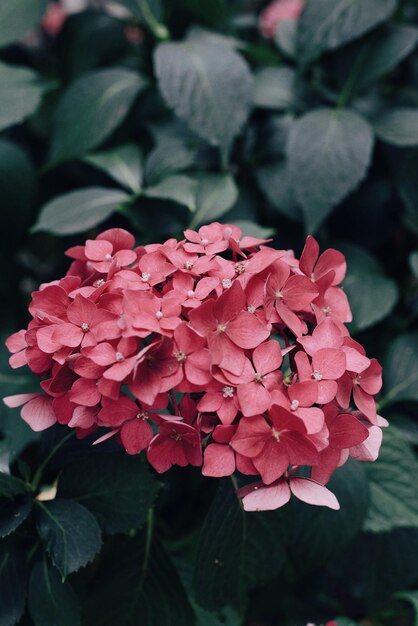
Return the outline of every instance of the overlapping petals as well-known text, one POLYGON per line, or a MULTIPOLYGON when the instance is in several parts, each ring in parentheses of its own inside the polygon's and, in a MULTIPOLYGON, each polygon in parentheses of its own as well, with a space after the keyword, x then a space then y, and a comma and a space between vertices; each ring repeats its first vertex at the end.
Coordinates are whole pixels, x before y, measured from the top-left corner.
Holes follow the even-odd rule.
POLYGON ((41 378, 39 393, 4 398, 9 407, 22 406, 21 417, 37 432, 59 423, 75 429, 79 437, 94 433, 96 445, 113 436, 129 454, 145 453, 151 466, 160 474, 174 466, 201 466, 204 476, 221 477, 236 473, 254 477, 256 481, 238 490, 246 510, 269 510, 285 505, 292 495, 308 503, 338 508, 336 498, 325 486, 334 470, 351 457, 367 462, 377 459, 385 422, 376 412, 375 396, 382 385, 381 368, 350 335, 344 323, 352 319, 349 304, 340 284, 347 268, 342 253, 331 249, 320 254, 318 243, 309 236, 299 262, 291 251, 269 248, 268 241, 244 236, 237 226, 214 223, 196 230, 186 230, 184 240, 136 247, 133 235, 122 229, 112 229, 66 252, 73 260, 65 278, 43 286, 31 296, 29 328, 16 332, 6 341, 13 369, 26 365, 41 378))

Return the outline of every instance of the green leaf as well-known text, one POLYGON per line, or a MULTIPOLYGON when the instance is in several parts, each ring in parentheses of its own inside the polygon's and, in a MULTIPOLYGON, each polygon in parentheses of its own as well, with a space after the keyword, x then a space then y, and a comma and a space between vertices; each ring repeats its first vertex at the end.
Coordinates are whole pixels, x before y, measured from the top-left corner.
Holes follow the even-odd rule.
POLYGON ((273 236, 276 232, 275 228, 264 227, 256 223, 249 220, 238 220, 234 219, 230 221, 242 230, 244 236, 250 236, 259 238, 263 239, 267 239, 273 236))
POLYGON ((33 164, 24 151, 16 144, 6 140, 0 140, 0 196, 2 200, 2 210, 0 216, 0 225, 4 230, 7 226, 8 232, 7 241, 3 241, 3 245, 9 245, 13 248, 17 245, 17 241, 25 231, 31 217, 37 190, 37 183, 36 172, 33 164))
POLYGON ((295 197, 301 206, 307 230, 314 232, 335 206, 357 187, 366 175, 372 155, 373 141, 372 131, 368 123, 354 112, 345 110, 319 109, 304 115, 291 126, 287 147, 289 175, 295 197))
POLYGON ((0 497, 0 537, 5 537, 18 528, 28 516, 32 510, 33 502, 32 496, 28 495, 21 495, 12 500, 0 497))
POLYGON ((145 522, 148 512, 155 500, 160 486, 150 471, 143 459, 138 456, 130 457, 124 453, 116 453, 103 456, 78 460, 65 468, 59 477, 58 486, 58 496, 70 499, 80 503, 87 508, 94 514, 103 530, 108 533, 128 532, 134 528, 139 528, 145 522))
POLYGON ((303 65, 313 61, 325 51, 335 49, 359 37, 387 19, 394 12, 398 0, 337 0, 307 0, 299 22, 297 47, 299 60, 303 65))
MULTIPOLYGON (((397 65, 413 51, 418 42, 418 28, 413 26, 398 24, 387 24, 387 26, 376 34, 374 38, 366 38, 360 47, 356 49, 356 57, 363 55, 364 61, 358 75, 356 80, 357 88, 365 88, 377 79, 393 70, 397 65)), ((351 61, 355 63, 355 59, 351 59, 351 61)))
POLYGON ((159 139, 156 147, 148 154, 145 166, 145 174, 147 185, 154 185, 173 174, 189 168, 195 165, 195 160, 197 153, 197 146, 192 144, 185 138, 173 136, 164 136, 159 139))
POLYGON ((418 146, 418 108, 393 108, 381 114, 374 122, 373 126, 376 133, 381 140, 392 145, 403 147, 413 147, 418 146))
POLYGON ((385 394, 382 403, 386 405, 404 401, 418 401, 418 333, 411 333, 399 336, 392 342, 390 346, 384 362, 384 390, 385 394))
POLYGON ((267 198, 274 209, 288 219, 298 221, 302 219, 301 210, 296 201, 289 178, 288 169, 284 161, 279 161, 260 167, 256 172, 257 181, 260 189, 267 198))
POLYGON ((255 83, 253 101, 256 107, 271 109, 286 109, 292 106, 295 101, 295 90, 296 74, 294 70, 288 67, 264 67, 255 74, 255 83))
POLYGON ((275 41, 280 50, 287 56, 293 60, 296 56, 298 20, 292 20, 281 20, 277 27, 275 35, 275 41))
POLYGON ((71 586, 67 581, 63 582, 60 577, 56 569, 47 564, 46 560, 42 563, 36 563, 32 569, 29 582, 29 593, 28 597, 29 611, 35 626, 81 626, 81 615, 79 602, 77 597, 71 586))
POLYGON ((351 542, 361 529, 366 513, 369 496, 368 485, 362 465, 350 459, 345 465, 335 471, 327 486, 337 497, 341 506, 340 512, 322 507, 313 507, 293 498, 289 504, 279 512, 282 526, 281 531, 286 550, 289 555, 291 563, 297 575, 305 574, 319 567, 341 552, 351 542))
POLYGON ((416 174, 418 166, 418 153, 411 151, 412 154, 404 155, 400 162, 396 163, 394 167, 398 191, 401 197, 405 207, 405 211, 404 220, 407 228, 418 234, 418 178, 416 174))
POLYGON ((2 86, 2 95, 0 101, 0 130, 19 123, 35 112, 39 105, 43 94, 43 87, 39 77, 35 72, 27 68, 11 66, 0 62, 0 82, 2 86))
POLYGON ((246 588, 250 589, 264 585, 280 573, 286 561, 286 556, 283 545, 279 537, 280 527, 276 515, 269 512, 261 512, 253 514, 247 514, 247 522, 245 552, 243 569, 244 571, 244 580, 246 588))
POLYGON ((90 187, 61 195, 55 198, 42 208, 37 223, 32 227, 32 232, 45 231, 59 235, 66 235, 80 233, 96 226, 105 220, 123 204, 129 200, 130 196, 122 191, 99 187, 90 187))
POLYGON ((169 32, 164 24, 161 23, 162 17, 162 7, 161 0, 118 0, 120 4, 122 4, 132 12, 134 16, 138 18, 143 23, 148 26, 156 37, 163 40, 169 38, 169 32))
POLYGON ((13 553, 8 552, 4 553, 0 553, 0 626, 14 626, 20 619, 24 611, 26 599, 26 592, 27 570, 25 555, 17 552, 13 553))
POLYGON ((37 527, 40 537, 45 541, 47 550, 54 564, 60 572, 63 578, 91 562, 100 550, 102 543, 100 529, 94 516, 84 507, 76 502, 63 499, 58 499, 45 503, 37 502, 38 508, 36 518, 37 527))
POLYGON ((173 201, 183 205, 193 212, 196 210, 196 199, 197 181, 190 177, 183 175, 167 177, 155 185, 147 188, 143 191, 143 195, 149 198, 153 198, 173 201))
POLYGON ((168 555, 158 540, 152 537, 152 533, 149 527, 147 537, 144 533, 133 539, 124 538, 115 539, 112 550, 108 550, 94 579, 92 589, 88 589, 86 595, 85 617, 86 623, 96 626, 164 626, 194 626, 196 622, 193 611, 179 577, 168 555), (117 564, 117 573, 115 576, 115 564, 117 564))
POLYGON ((84 154, 88 151, 100 145, 123 121, 137 96, 147 85, 146 80, 138 73, 128 69, 114 67, 110 69, 98 70, 85 74, 69 86, 62 96, 57 108, 55 116, 55 131, 53 136, 50 160, 50 166, 61 162, 84 154))
POLYGON ((418 251, 414 251, 416 252, 411 253, 409 257, 409 264, 415 278, 418 279, 418 251))
POLYGON ((370 495, 370 503, 363 530, 374 532, 384 532, 403 527, 418 527, 418 485, 416 481, 410 478, 418 473, 418 463, 411 448, 400 431, 393 426, 384 431, 383 442, 379 457, 375 462, 364 464, 369 483, 370 495))
POLYGON ((17 495, 24 494, 27 490, 25 483, 22 480, 2 471, 0 474, 0 497, 4 497, 9 499, 13 499, 17 495))
POLYGON ((37 26, 46 8, 47 0, 3 0, 0 4, 0 48, 18 40, 24 35, 37 26))
POLYGON ((138 146, 131 144, 126 144, 103 152, 87 155, 84 159, 85 162, 103 171, 110 177, 124 187, 136 194, 140 192, 142 181, 142 153, 138 146))
POLYGON ((196 212, 189 227, 193 228, 203 223, 208 223, 218 219, 226 213, 236 202, 238 195, 238 189, 233 178, 228 174, 207 174, 198 176, 198 184, 196 192, 196 212))
POLYGON ((158 45, 155 55, 155 70, 160 90, 168 106, 174 109, 177 116, 187 122, 191 129, 211 144, 220 146, 225 160, 233 140, 242 128, 248 116, 251 104, 252 78, 248 67, 240 55, 229 47, 205 42, 193 41, 182 43, 166 43, 158 45))
POLYGON ((395 594, 394 598, 404 601, 408 603, 412 606, 414 614, 414 626, 418 626, 418 591, 406 591, 395 594))
POLYGON ((245 514, 236 495, 232 482, 228 479, 223 479, 220 483, 217 493, 202 527, 195 562, 193 585, 196 602, 205 609, 212 610, 218 610, 223 607, 229 605, 235 608, 241 606, 243 595, 243 570, 245 543, 245 527, 246 523, 245 514))
POLYGON ((366 329, 385 318, 393 309, 399 298, 398 288, 395 281, 385 276, 379 263, 370 253, 358 246, 351 244, 341 246, 341 251, 345 254, 347 262, 347 275, 342 286, 347 294, 353 315, 353 321, 349 328, 351 333, 366 329))

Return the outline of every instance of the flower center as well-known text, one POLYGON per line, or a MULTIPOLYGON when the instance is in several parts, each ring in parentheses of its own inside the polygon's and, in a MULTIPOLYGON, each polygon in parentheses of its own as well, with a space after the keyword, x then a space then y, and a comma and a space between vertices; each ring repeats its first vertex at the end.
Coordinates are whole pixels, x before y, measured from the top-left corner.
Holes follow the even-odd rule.
POLYGON ((144 282, 146 282, 150 280, 151 274, 147 272, 142 272, 141 276, 141 280, 144 282))
POLYGON ((193 267, 193 262, 189 261, 185 262, 183 267, 187 270, 191 270, 193 267))
POLYGON ((201 243, 203 246, 207 246, 209 244, 209 240, 207 239, 203 239, 202 238, 201 243))
POLYGON ((193 298, 195 296, 195 292, 193 290, 189 290, 187 293, 188 298, 193 298))
POLYGON ((325 306, 327 307, 323 307, 322 311, 327 315, 329 315, 332 311, 332 310, 330 306, 325 306))
POLYGON ((278 299, 283 299, 283 293, 279 290, 275 292, 275 298, 278 299))
POLYGON ((181 441, 182 439, 182 435, 178 433, 174 433, 171 435, 171 439, 173 439, 175 441, 181 441))
POLYGON ((257 372, 254 377, 254 381, 258 383, 262 383, 263 381, 263 375, 257 372))
POLYGON ((180 351, 181 352, 177 352, 175 355, 176 360, 180 363, 185 361, 186 359, 186 355, 184 352, 180 351))
POLYGON ((95 287, 97 288, 103 286, 105 284, 105 280, 103 279, 97 279, 99 280, 95 281, 94 286, 95 287))
POLYGON ((222 280, 222 284, 225 289, 230 288, 232 284, 232 280, 227 278, 222 280))
POLYGON ((320 371, 318 370, 314 370, 312 374, 312 377, 317 381, 321 381, 323 377, 320 371))
POLYGON ((221 333, 224 332, 225 332, 226 328, 226 324, 218 324, 217 329, 217 331, 221 333))
POLYGON ((247 264, 248 263, 243 262, 236 265, 235 270, 238 275, 239 275, 245 272, 247 264))
POLYGON ((115 355, 115 360, 119 362, 124 360, 124 355, 120 352, 116 352, 115 355))
POLYGON ((137 418, 135 419, 146 419, 148 418, 148 414, 144 411, 142 410, 138 412, 135 417, 137 418))
POLYGON ((161 311, 157 311, 155 315, 155 317, 159 320, 163 317, 163 313, 161 311))
POLYGON ((250 306, 247 306, 247 311, 251 313, 255 313, 256 311, 256 307, 252 305, 248 305, 250 306))
POLYGON ((292 401, 290 407, 291 411, 296 411, 298 409, 300 402, 296 399, 292 401))
POLYGON ((81 324, 81 330, 85 333, 89 331, 90 329, 89 324, 85 322, 81 324))
POLYGON ((272 435, 274 439, 278 442, 280 441, 280 432, 273 428, 272 429, 272 435))
POLYGON ((232 398, 234 395, 235 391, 233 387, 229 386, 225 386, 222 391, 223 391, 223 397, 226 398, 232 398))

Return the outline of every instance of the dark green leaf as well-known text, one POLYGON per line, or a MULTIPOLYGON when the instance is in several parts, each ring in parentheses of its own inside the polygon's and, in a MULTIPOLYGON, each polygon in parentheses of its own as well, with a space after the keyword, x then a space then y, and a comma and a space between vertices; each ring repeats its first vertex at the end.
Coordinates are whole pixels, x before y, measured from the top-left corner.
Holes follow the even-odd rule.
POLYGON ((289 179, 288 169, 284 161, 278 161, 259 168, 256 173, 258 184, 261 190, 275 210, 289 219, 298 221, 301 220, 301 212, 300 208, 297 204, 289 179))
POLYGON ((4 140, 0 140, 0 195, 2 199, 2 210, 0 216, 1 228, 8 228, 8 237, 3 246, 9 242, 14 247, 28 225, 33 207, 37 189, 37 184, 35 168, 25 152, 17 144, 4 140))
POLYGON ((413 273, 415 278, 418 279, 418 251, 414 251, 416 252, 411 253, 409 257, 409 261, 410 267, 413 273))
POLYGON ((399 599, 408 603, 412 606, 414 614, 414 626, 418 626, 418 591, 406 591, 404 592, 400 592, 395 595, 395 599, 399 599))
POLYGON ((15 42, 29 31, 37 26, 45 10, 47 2, 46 0, 3 0, 0 4, 0 47, 15 42))
POLYGON ((281 20, 278 25, 276 30, 275 39, 277 45, 283 53, 292 59, 296 57, 297 37, 297 32, 298 20, 281 20))
POLYGON ((5 497, 11 499, 17 495, 23 494, 27 491, 25 483, 21 480, 9 474, 10 473, 0 472, 0 496, 5 497))
POLYGON ((120 205, 129 200, 130 196, 123 191, 97 187, 90 187, 58 196, 43 207, 37 221, 31 232, 45 231, 59 235, 68 235, 83 232, 98 225, 109 217, 120 205))
POLYGON ((218 491, 203 525, 201 531, 195 565, 193 585, 195 598, 199 605, 208 610, 217 610, 228 605, 235 607, 239 607, 242 601, 243 585, 243 562, 245 546, 245 529, 246 521, 245 516, 230 479, 224 479, 220 484, 218 491))
POLYGON ((186 121, 190 128, 211 144, 220 146, 223 154, 227 154, 234 138, 240 131, 249 114, 251 100, 252 80, 249 68, 239 54, 227 47, 205 42, 192 42, 182 43, 165 43, 158 46, 155 55, 155 68, 160 90, 168 106, 173 108, 178 117, 186 121))
POLYGON ((418 146, 418 108, 395 108, 387 111, 382 114, 375 120, 373 125, 376 133, 381 140, 387 143, 403 147, 413 147, 418 146))
POLYGON ((254 105, 261 108, 274 109, 286 109, 292 106, 295 101, 295 82, 296 76, 295 71, 288 67, 281 67, 277 68, 271 67, 265 67, 257 72, 255 76, 255 89, 253 99, 254 105))
POLYGON ((119 126, 126 116, 139 92, 144 89, 147 84, 144 78, 136 72, 128 69, 115 67, 87 73, 73 83, 64 93, 59 103, 55 117, 55 132, 53 137, 50 161, 54 165, 62 161, 81 155, 98 146, 119 126))
POLYGON ((273 236, 276 232, 274 228, 264 227, 258 224, 249 220, 241 220, 233 219, 230 223, 234 224, 240 228, 245 236, 250 236, 263 239, 267 239, 273 236))
POLYGON ((336 470, 327 486, 337 497, 341 506, 340 512, 322 507, 313 507, 293 498, 287 507, 282 510, 281 521, 283 525, 282 530, 285 546, 296 574, 300 575, 314 570, 328 561, 343 550, 354 538, 361 529, 366 513, 369 496, 368 486, 362 465, 357 462, 351 460, 342 467, 336 470))
POLYGON ((190 177, 183 175, 178 175, 174 176, 171 176, 162 180, 155 185, 147 188, 142 192, 146 197, 172 201, 183 205, 193 212, 196 208, 196 199, 197 181, 190 177))
POLYGON ((409 400, 418 401, 418 333, 412 333, 398 336, 390 345, 384 364, 384 390, 385 394, 383 400, 384 404, 391 404, 409 400))
POLYGON ((159 484, 151 473, 141 457, 130 457, 124 453, 116 453, 103 456, 78 460, 65 468, 59 478, 58 487, 58 496, 68 498, 80 503, 91 511, 96 517, 103 530, 108 533, 127 532, 133 528, 138 528, 145 522, 148 512, 155 500, 159 488, 159 484))
POLYGON ((14 626, 20 619, 24 611, 26 599, 26 590, 27 568, 24 554, 7 552, 5 553, 0 553, 0 626, 14 626))
MULTIPOLYGON (((378 78, 393 70, 397 65, 413 51, 418 42, 418 28, 413 26, 396 24, 388 24, 387 27, 378 32, 375 37, 371 39, 367 38, 356 51, 356 56, 363 55, 363 63, 356 80, 357 88, 365 88, 378 78)), ((351 63, 355 63, 355 59, 351 59, 351 63)))
POLYGON ((163 137, 155 148, 149 153, 145 166, 146 181, 150 185, 154 185, 173 174, 189 168, 194 165, 196 156, 197 149, 195 146, 189 145, 186 141, 179 137, 163 137))
POLYGON ((32 509, 33 499, 31 495, 21 495, 12 500, 0 497, 0 537, 4 537, 8 535, 18 528, 23 521, 27 518, 32 509))
POLYGON ((369 253, 358 246, 349 244, 341 248, 347 259, 347 275, 344 281, 343 286, 347 294, 353 315, 353 321, 349 328, 351 333, 363 330, 383 319, 390 313, 396 304, 399 296, 396 282, 385 276, 377 260, 369 253))
MULTIPOLYGON (((40 103, 43 92, 43 88, 38 75, 33 71, 26 68, 7 65, 0 61, 0 82, 2 86, 2 92, 0 100, 0 130, 21 122, 35 111, 40 103)), ((1 28, 1 15, 0 17, 0 30, 1 28)))
POLYGON ((36 563, 33 568, 30 576, 28 601, 30 614, 34 622, 35 626, 81 626, 81 619, 80 608, 78 599, 71 586, 67 581, 63 582, 60 577, 56 569, 52 567, 44 559, 44 563, 36 563))
POLYGON ((392 425, 384 434, 383 442, 378 460, 373 463, 364 464, 369 482, 370 496, 370 503, 364 529, 373 532, 383 532, 402 527, 418 527, 418 483, 410 477, 418 472, 418 463, 411 448, 400 431, 392 425))
POLYGON ((250 589, 254 587, 258 587, 266 583, 279 574, 286 561, 286 556, 280 536, 280 525, 276 514, 268 512, 262 512, 247 515, 247 522, 244 567, 245 586, 250 589))
POLYGON ((362 118, 353 112, 344 110, 318 109, 303 116, 291 127, 287 147, 289 174, 295 197, 301 206, 308 232, 314 232, 332 209, 354 190, 366 175, 372 155, 373 137, 369 124, 362 118))
POLYGON ((97 626, 164 626, 195 626, 194 614, 178 575, 168 555, 160 543, 154 537, 150 544, 151 534, 146 541, 143 533, 134 539, 120 538, 120 542, 115 542, 112 550, 105 555, 99 571, 94 579, 94 587, 86 595, 86 624, 93 624, 97 626), (115 563, 117 563, 117 573, 115 576, 115 563))
POLYGON ((418 234, 418 178, 416 174, 418 166, 418 154, 411 150, 411 154, 404 155, 400 162, 395 164, 395 173, 398 190, 405 207, 405 213, 404 220, 407 228, 418 234))
POLYGON ((84 507, 76 502, 62 499, 58 499, 43 503, 38 502, 38 508, 36 518, 39 535, 45 541, 48 552, 54 564, 60 572, 63 578, 92 561, 101 548, 101 536, 100 529, 94 516, 84 507))
POLYGON ((298 35, 298 47, 299 59, 304 65, 316 59, 323 51, 335 49, 359 37, 385 20, 394 12, 398 0, 336 0, 307 0, 299 22, 298 35))
POLYGON ((132 12, 135 17, 150 28, 150 29, 158 39, 166 39, 169 37, 169 33, 165 25, 161 23, 162 17, 162 7, 161 0, 118 0, 120 4, 122 4, 132 12))
POLYGON ((229 174, 207 174, 198 176, 198 183, 196 193, 196 211, 194 216, 190 225, 192 228, 203 223, 208 223, 218 219, 228 211, 236 202, 238 195, 238 190, 234 180, 229 174))
POLYGON ((121 185, 134 193, 139 193, 142 182, 142 154, 139 147, 133 144, 127 144, 103 152, 87 155, 84 159, 85 162, 105 172, 109 176, 121 185))

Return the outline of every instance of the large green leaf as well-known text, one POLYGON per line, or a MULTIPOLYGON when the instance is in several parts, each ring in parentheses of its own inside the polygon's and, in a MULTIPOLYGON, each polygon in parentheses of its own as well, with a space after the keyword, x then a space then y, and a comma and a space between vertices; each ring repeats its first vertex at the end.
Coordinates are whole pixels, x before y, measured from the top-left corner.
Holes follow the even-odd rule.
POLYGON ((235 135, 239 133, 249 114, 251 102, 252 78, 248 67, 240 55, 229 47, 206 42, 193 41, 182 43, 165 43, 158 46, 155 53, 155 69, 160 90, 168 106, 200 136, 211 144, 220 146, 225 159, 235 135))
POLYGON ((29 31, 37 26, 46 8, 47 0, 3 0, 0 4, 0 47, 15 42, 29 31))
POLYGON ((37 562, 32 569, 29 582, 29 593, 28 597, 29 611, 35 626, 81 626, 81 617, 79 601, 76 595, 68 581, 63 582, 60 577, 56 569, 52 567, 44 560, 44 563, 37 562))
POLYGON ((130 196, 123 191, 98 187, 92 187, 63 194, 55 198, 42 208, 37 221, 31 232, 45 231, 59 235, 68 235, 83 232, 98 225, 109 217, 121 205, 129 200, 130 196))
MULTIPOLYGON (((27 68, 11 66, 0 62, 0 82, 2 86, 1 90, 0 107, 0 130, 21 122, 30 115, 35 112, 40 103, 43 92, 43 87, 39 77, 35 72, 27 68)), ((0 17, 0 30, 1 28, 1 15, 0 17)))
POLYGON ((11 475, 7 472, 1 471, 0 474, 0 496, 9 499, 13 499, 17 495, 24 494, 27 490, 26 486, 23 480, 20 479, 11 475))
POLYGON ((20 495, 12 500, 0 497, 0 537, 4 537, 8 535, 18 528, 28 516, 32 509, 33 503, 33 499, 31 495, 20 495))
POLYGON ((255 86, 253 99, 254 105, 261 108, 274 109, 286 109, 290 107, 295 103, 296 93, 295 85, 296 83, 296 75, 295 71, 288 67, 265 67, 258 71, 255 76, 255 86))
POLYGON ((94 71, 84 75, 69 86, 62 96, 55 114, 55 131, 53 136, 50 160, 52 165, 77 156, 83 155, 88 151, 100 145, 120 124, 124 119, 138 94, 147 84, 146 80, 138 73, 130 69, 114 67, 113 68, 94 71))
POLYGON ((407 228, 418 234, 418 178, 416 174, 418 166, 418 153, 415 151, 410 151, 406 154, 394 166, 398 191, 401 197, 405 207, 405 211, 404 220, 407 228))
POLYGON ((189 602, 177 572, 170 560, 169 556, 157 539, 152 537, 152 530, 148 526, 148 531, 133 539, 123 538, 114 541, 112 549, 105 553, 101 566, 94 578, 92 588, 86 589, 85 613, 86 624, 93 624, 97 626, 165 626, 195 626, 194 612, 189 602))
POLYGON ((236 202, 238 195, 238 190, 234 180, 229 174, 203 174, 198 177, 198 184, 196 192, 196 212, 189 227, 193 227, 204 223, 208 223, 218 219, 226 213, 236 202))
POLYGON ((382 404, 392 404, 396 402, 408 401, 410 400, 418 402, 418 333, 411 333, 399 336, 391 343, 384 362, 384 390, 385 394, 383 399, 382 404))
POLYGON ((318 109, 304 115, 291 126, 287 147, 289 175, 295 197, 301 206, 306 226, 309 232, 315 231, 332 209, 354 190, 366 175, 372 155, 373 135, 369 124, 362 118, 353 112, 344 110, 318 109))
MULTIPOLYGON (((0 214, 0 222, 2 229, 8 228, 8 238, 3 242, 3 246, 14 247, 26 230, 34 205, 37 188, 36 172, 33 164, 25 152, 16 144, 6 140, 0 140, 0 196, 2 200, 2 210, 0 214)), ((0 108, 2 99, 0 97, 0 108)))
POLYGON ((27 569, 25 555, 17 552, 0 553, 0 626, 14 626, 20 619, 24 611, 26 599, 26 591, 27 569))
POLYGON ((281 523, 280 529, 291 564, 295 574, 299 576, 316 569, 340 553, 351 542, 361 529, 366 513, 369 496, 368 484, 361 464, 351 460, 335 471, 327 486, 337 497, 340 503, 341 509, 336 511, 323 507, 313 507, 293 498, 290 503, 279 512, 281 523))
POLYGON ((296 201, 289 177, 288 167, 285 162, 282 160, 260 167, 256 172, 257 182, 262 192, 268 199, 273 208, 279 213, 292 220, 301 220, 301 210, 296 201))
POLYGON ((159 39, 166 39, 169 37, 169 33, 165 25, 161 22, 163 13, 161 0, 118 0, 119 3, 123 5, 131 11, 135 17, 139 19, 143 23, 148 26, 155 36, 159 39))
POLYGON ((195 563, 193 586, 196 600, 203 608, 216 611, 227 605, 240 608, 243 598, 243 571, 245 544, 246 516, 237 497, 231 481, 225 478, 220 483, 219 488, 201 530, 200 538, 195 563))
POLYGON ((197 182, 194 178, 184 175, 175 175, 165 178, 154 185, 146 188, 143 193, 146 197, 165 200, 169 200, 185 206, 192 212, 196 210, 196 198, 197 182))
POLYGON ((139 457, 130 457, 124 453, 116 453, 78 460, 65 468, 59 477, 58 488, 58 495, 78 502, 89 509, 96 517, 103 530, 108 533, 127 532, 131 529, 140 527, 145 521, 149 510, 153 505, 159 488, 159 484, 151 473, 143 459, 139 457))
POLYGON ((376 133, 381 140, 387 143, 402 147, 413 147, 418 146, 418 108, 393 108, 383 113, 375 120, 373 125, 376 133))
POLYGON ((47 550, 54 564, 60 572, 63 578, 91 562, 101 548, 101 536, 100 529, 94 516, 84 507, 76 502, 63 499, 58 499, 45 503, 37 502, 38 508, 36 517, 37 527, 40 537, 45 541, 47 550))
POLYGON ((340 246, 347 259, 347 275, 344 281, 343 286, 347 294, 353 314, 353 321, 350 327, 350 333, 363 330, 383 319, 390 313, 396 304, 399 296, 396 282, 385 275, 377 260, 369 253, 358 246, 352 244, 340 246))
POLYGON ((103 171, 114 180, 133 193, 139 193, 142 182, 142 153, 138 146, 131 144, 127 144, 109 150, 88 155, 84 159, 85 162, 103 171))
POLYGON ((392 426, 384 433, 383 442, 378 460, 373 463, 364 464, 369 483, 370 493, 370 503, 364 529, 373 532, 383 532, 402 527, 418 527, 418 483, 412 477, 418 473, 418 463, 411 448, 400 431, 392 426))
POLYGON ((357 38, 388 18, 394 12, 398 0, 307 0, 299 22, 298 35, 298 58, 303 63, 308 63, 316 59, 323 51, 335 49, 357 38))
POLYGON ((267 583, 272 579, 279 574, 286 562, 286 555, 281 540, 279 539, 280 525, 274 512, 260 512, 258 513, 247 514, 247 521, 244 562, 243 566, 245 587, 249 589, 263 585, 267 583))

